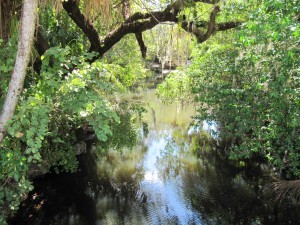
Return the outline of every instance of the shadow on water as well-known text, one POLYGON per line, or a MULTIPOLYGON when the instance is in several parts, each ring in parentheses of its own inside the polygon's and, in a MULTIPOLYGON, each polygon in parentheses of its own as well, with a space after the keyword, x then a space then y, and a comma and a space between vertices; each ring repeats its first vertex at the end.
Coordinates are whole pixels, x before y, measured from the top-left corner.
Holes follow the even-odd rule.
POLYGON ((131 224, 135 225, 168 224, 223 224, 227 225, 242 224, 297 224, 300 220, 300 208, 286 203, 279 205, 273 202, 272 196, 264 195, 262 190, 266 180, 260 171, 253 169, 243 169, 234 167, 222 158, 214 146, 214 140, 208 133, 216 128, 216 124, 203 123, 202 129, 190 128, 191 121, 190 116, 195 113, 192 106, 179 106, 175 104, 163 106, 155 96, 154 91, 150 90, 142 94, 144 101, 148 102, 148 112, 143 119, 148 125, 149 133, 142 143, 131 151, 124 150, 124 152, 110 151, 95 162, 91 153, 81 157, 80 166, 81 170, 75 174, 48 175, 34 182, 35 188, 28 198, 21 206, 18 214, 11 220, 9 224, 36 225, 74 225, 131 224))
POLYGON ((95 163, 93 163, 93 158, 91 154, 87 154, 79 157, 80 170, 75 173, 47 174, 46 176, 36 179, 33 184, 35 189, 30 193, 28 197, 20 206, 18 213, 8 221, 9 224, 24 225, 34 225, 43 224, 47 225, 64 224, 83 224, 96 225, 96 215, 95 194, 99 192, 99 187, 94 178, 90 172, 95 169, 95 163), (89 169, 87 166, 88 163, 89 169))

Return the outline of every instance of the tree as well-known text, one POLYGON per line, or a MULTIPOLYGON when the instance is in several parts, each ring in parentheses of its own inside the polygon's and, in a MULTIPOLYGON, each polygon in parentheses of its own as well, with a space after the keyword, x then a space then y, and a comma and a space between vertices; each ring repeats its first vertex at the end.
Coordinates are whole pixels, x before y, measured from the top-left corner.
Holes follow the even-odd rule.
POLYGON ((38 0, 24 0, 21 19, 20 35, 19 40, 18 50, 14 69, 9 86, 8 92, 3 106, 0 115, 0 145, 5 137, 6 129, 5 127, 8 121, 12 118, 18 102, 18 99, 22 91, 30 56, 34 36, 37 14, 38 0))

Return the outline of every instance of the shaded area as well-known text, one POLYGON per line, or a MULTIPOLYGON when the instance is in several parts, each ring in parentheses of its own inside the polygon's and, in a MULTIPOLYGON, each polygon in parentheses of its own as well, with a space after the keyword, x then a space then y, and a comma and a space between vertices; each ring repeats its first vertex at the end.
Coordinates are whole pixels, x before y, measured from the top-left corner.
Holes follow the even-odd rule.
POLYGON ((24 224, 22 225, 41 224, 49 225, 52 224, 75 224, 72 222, 76 221, 76 224, 87 224, 91 225, 95 224, 96 210, 94 197, 100 190, 100 186, 93 176, 93 172, 95 175, 95 165, 93 156, 90 152, 79 157, 79 171, 75 173, 48 174, 43 177, 34 180, 33 184, 35 188, 32 192, 29 193, 29 197, 21 205, 15 217, 8 220, 9 224, 24 224))
POLYGON ((246 170, 239 169, 232 167, 219 159, 215 153, 211 153, 201 157, 198 167, 195 171, 185 172, 184 179, 184 192, 186 197, 197 211, 201 212, 202 218, 204 224, 281 224, 297 224, 300 220, 300 207, 293 204, 278 204, 272 197, 265 194, 264 189, 268 181, 261 172, 250 168, 246 170))

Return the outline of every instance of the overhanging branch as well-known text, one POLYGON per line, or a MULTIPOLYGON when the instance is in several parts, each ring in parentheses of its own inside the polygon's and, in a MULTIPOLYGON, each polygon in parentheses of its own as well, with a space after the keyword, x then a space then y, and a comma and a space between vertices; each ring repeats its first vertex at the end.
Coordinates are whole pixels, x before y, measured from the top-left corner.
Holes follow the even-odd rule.
POLYGON ((207 28, 206 32, 205 32, 201 30, 192 22, 183 21, 181 24, 181 27, 188 32, 189 32, 195 35, 199 44, 207 40, 216 30, 216 16, 217 14, 220 10, 219 6, 215 6, 210 16, 210 20, 207 24, 206 26, 207 28))
POLYGON ((63 1, 63 7, 71 18, 87 37, 89 40, 91 45, 89 51, 91 52, 93 51, 98 52, 101 44, 98 32, 96 30, 90 20, 87 19, 81 12, 78 6, 78 1, 76 0, 69 0, 67 1, 63 1))
MULTIPOLYGON (((97 57, 101 57, 118 42, 125 36, 130 33, 135 34, 138 42, 143 53, 147 49, 143 42, 141 33, 154 27, 160 23, 167 22, 172 22, 179 23, 178 16, 185 4, 183 0, 178 0, 170 4, 163 10, 144 13, 139 12, 129 16, 128 11, 123 11, 126 15, 125 21, 105 36, 106 37, 101 38, 91 22, 82 14, 78 6, 78 1, 76 0, 63 1, 63 6, 67 13, 88 38, 91 44, 89 51, 94 51, 99 53, 97 57)), ((240 25, 240 22, 231 22, 219 24, 216 24, 216 16, 220 10, 219 6, 215 6, 211 13, 209 22, 203 21, 199 27, 185 21, 180 22, 181 26, 188 32, 194 34, 200 43, 205 41, 217 31, 222 31, 233 28, 240 25), (206 29, 206 31, 200 30, 200 28, 206 29)), ((213 0, 195 0, 195 2, 201 2, 210 4, 214 4, 219 1, 213 0)))
MULTIPOLYGON (((146 58, 147 50, 147 48, 143 40, 142 32, 138 32, 134 34, 136 35, 135 36, 140 48, 141 53, 143 58, 146 58)), ((126 20, 130 17, 131 13, 131 9, 130 0, 122 0, 122 12, 124 20, 126 20)))
POLYGON ((139 44, 141 53, 143 58, 145 59, 147 54, 147 48, 143 40, 142 32, 138 32, 134 34, 136 35, 135 36, 138 43, 139 44))

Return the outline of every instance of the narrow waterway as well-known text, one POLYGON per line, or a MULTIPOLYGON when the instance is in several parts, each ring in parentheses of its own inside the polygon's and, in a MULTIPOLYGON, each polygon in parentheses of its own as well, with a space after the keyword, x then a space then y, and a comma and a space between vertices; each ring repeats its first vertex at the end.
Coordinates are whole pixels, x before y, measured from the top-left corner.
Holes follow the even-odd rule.
POLYGON ((125 150, 121 153, 117 151, 110 151, 93 165, 100 183, 94 184, 94 176, 87 175, 87 171, 80 171, 76 174, 49 175, 36 181, 35 189, 21 207, 17 216, 11 220, 10 224, 53 225, 149 225, 179 224, 183 225, 194 224, 280 224, 299 224, 300 207, 289 203, 278 204, 265 190, 265 178, 259 169, 245 169, 234 167, 221 157, 214 145, 216 141, 209 134, 217 138, 215 131, 217 125, 204 122, 200 128, 192 129, 190 125, 192 121, 191 116, 195 114, 194 106, 172 104, 165 106, 155 96, 154 90, 148 90, 136 95, 146 102, 148 112, 144 117, 143 122, 147 124, 148 132, 144 130, 141 143, 132 150, 125 150))

